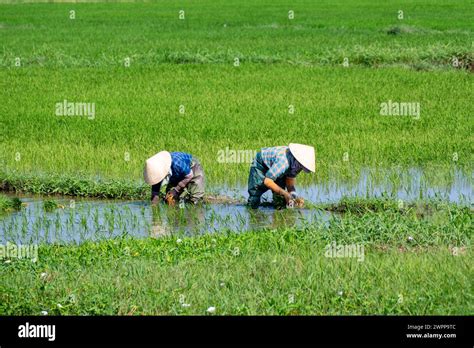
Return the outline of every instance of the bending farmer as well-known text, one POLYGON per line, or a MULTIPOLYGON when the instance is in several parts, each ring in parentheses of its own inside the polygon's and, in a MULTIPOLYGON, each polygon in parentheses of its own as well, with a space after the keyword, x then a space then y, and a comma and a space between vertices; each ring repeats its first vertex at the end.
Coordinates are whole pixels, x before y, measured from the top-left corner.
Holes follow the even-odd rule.
POLYGON ((274 203, 278 201, 278 196, 283 197, 287 204, 296 199, 297 195, 295 189, 295 179, 300 171, 311 172, 315 172, 315 152, 312 146, 290 143, 289 146, 282 146, 262 148, 260 152, 258 152, 251 165, 248 183, 248 192, 249 194, 248 203, 253 209, 259 206, 261 197, 268 189, 272 190, 273 194, 274 203))
POLYGON ((151 197, 152 203, 157 203, 159 199, 159 194, 162 186, 166 185, 166 189, 165 202, 170 205, 175 205, 181 196, 185 201, 195 204, 202 200, 204 195, 204 172, 199 162, 196 158, 189 154, 181 152, 175 152, 161 151, 152 157, 146 160, 144 171, 144 179, 147 184, 152 185, 152 192, 151 197))

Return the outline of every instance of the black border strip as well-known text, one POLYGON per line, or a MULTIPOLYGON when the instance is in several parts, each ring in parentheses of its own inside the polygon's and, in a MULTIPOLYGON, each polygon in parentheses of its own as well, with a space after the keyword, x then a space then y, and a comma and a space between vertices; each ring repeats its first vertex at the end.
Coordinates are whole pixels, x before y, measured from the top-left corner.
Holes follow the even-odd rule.
POLYGON ((12 317, 0 317, 0 347, 5 348, 16 345, 23 345, 96 344, 133 345, 142 344, 174 345, 181 344, 194 346, 220 344, 257 344, 288 345, 292 346, 305 343, 354 346, 363 344, 390 345, 438 346, 439 345, 472 347, 474 340, 474 316, 330 316, 269 317, 217 316, 193 316, 160 317, 144 316, 138 317, 88 316, 46 317, 32 316, 28 317, 14 316, 12 317), (19 326, 26 323, 38 325, 55 325, 55 339, 52 343, 46 338, 18 338, 19 326), (407 334, 455 334, 456 338, 407 338, 407 334), (407 327, 409 325, 422 325, 419 330, 407 327), (441 329, 438 325, 444 325, 441 329))

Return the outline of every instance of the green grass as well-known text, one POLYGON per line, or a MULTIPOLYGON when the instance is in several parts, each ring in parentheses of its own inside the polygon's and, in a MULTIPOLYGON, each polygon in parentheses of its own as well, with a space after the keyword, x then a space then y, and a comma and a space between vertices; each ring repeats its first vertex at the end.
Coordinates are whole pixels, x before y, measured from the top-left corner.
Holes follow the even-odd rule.
MULTIPOLYGON (((322 179, 368 167, 417 166, 434 167, 433 174, 441 175, 457 165, 460 169, 472 166, 472 133, 468 125, 473 106, 466 92, 472 83, 472 75, 460 72, 415 72, 393 68, 381 70, 330 68, 287 67, 282 65, 218 66, 167 65, 155 68, 67 69, 24 68, 13 71, 0 71, 9 88, 1 91, 4 111, 0 116, 4 140, 0 156, 5 168, 35 175, 43 173, 84 174, 90 178, 141 180, 144 160, 161 149, 188 151, 200 158, 210 185, 225 181, 232 183, 246 180, 249 163, 229 164, 218 162, 218 152, 227 148, 237 150, 255 150, 265 146, 286 144, 292 141, 315 145, 317 156, 317 176, 322 179), (87 117, 55 116, 55 104, 64 100, 96 102, 96 117, 91 121, 87 117), (421 102, 421 120, 407 116, 380 116, 380 103, 390 100, 421 102), (296 108, 295 114, 289 116, 288 107, 292 103, 296 108), (182 103, 186 108, 184 116, 177 111, 182 103), (342 161, 345 152, 349 153, 349 162, 342 161), (456 152, 457 162, 452 161, 456 152)), ((310 182, 315 178, 302 174, 303 181, 310 182)))
POLYGON ((50 175, 64 174, 68 180, 86 180, 91 187, 98 180, 127 180, 135 186, 125 194, 133 197, 141 184, 143 160, 162 149, 188 151, 201 158, 208 180, 208 188, 223 182, 231 184, 246 181, 249 163, 223 164, 217 162, 219 150, 256 150, 262 147, 297 142, 315 145, 317 154, 317 176, 302 175, 303 183, 351 176, 363 167, 378 168, 421 166, 432 176, 449 176, 455 166, 468 172, 472 167, 473 141, 469 117, 474 111, 468 92, 472 84, 472 74, 464 70, 455 69, 449 61, 455 56, 468 65, 472 60, 472 26, 469 1, 429 3, 401 1, 385 4, 368 1, 269 2, 249 3, 199 1, 178 3, 88 4, 2 4, 0 14, 0 43, 4 52, 0 56, 1 105, 0 122, 0 179, 11 187, 10 176, 46 178, 50 175), (389 100, 421 103, 421 118, 380 116, 380 104, 389 100), (96 118, 55 116, 55 104, 66 99, 71 102, 96 103, 96 118), (178 20, 179 9, 186 9, 186 20, 178 20), (123 63, 124 57, 132 57, 131 67, 126 68, 123 63), (69 20, 69 9, 76 9, 76 20, 69 20), (22 57, 22 67, 14 67, 15 57, 22 57), (294 21, 287 18, 289 9, 296 12, 294 21), (241 67, 233 67, 235 56, 241 59, 241 67), (345 56, 351 65, 347 69, 341 65, 345 56), (404 10, 404 20, 397 19, 399 9, 404 10), (288 105, 294 105, 296 113, 288 114, 288 105), (185 115, 179 113, 179 105, 185 105, 185 115), (346 151, 350 161, 342 161, 346 151))
POLYGON ((150 187, 143 182, 139 183, 129 180, 119 180, 115 179, 111 180, 105 180, 98 178, 77 175, 45 174, 25 174, 9 171, 1 173, 0 190, 9 192, 26 193, 41 195, 62 195, 82 197, 110 198, 123 199, 148 199, 150 195, 150 187))
POLYGON ((0 215, 4 213, 8 213, 14 211, 20 210, 22 205, 22 203, 20 199, 15 197, 13 198, 8 197, 2 194, 0 194, 0 215))
POLYGON ((116 4, 27 4, 2 7, 0 18, 3 50, 0 65, 11 68, 15 57, 21 57, 25 65, 68 67, 90 66, 105 67, 122 65, 125 57, 130 57, 134 64, 147 66, 165 63, 232 63, 236 56, 243 62, 300 64, 305 65, 340 65, 346 57, 351 64, 369 66, 404 65, 417 68, 450 67, 452 58, 457 57, 465 63, 472 65, 472 7, 469 1, 393 1, 389 3, 375 2, 369 0, 357 1, 332 0, 318 1, 279 1, 270 0, 251 2, 252 1, 193 1, 116 4), (69 19, 69 10, 76 10, 76 20, 69 19), (185 20, 178 20, 179 10, 185 10, 185 20), (404 11, 404 19, 398 19, 398 10, 404 11), (295 18, 290 20, 287 13, 294 10, 295 18))
POLYGON ((0 287, 0 314, 26 314, 39 315, 44 309, 50 314, 204 314, 209 306, 215 306, 218 314, 441 314, 473 314, 472 297, 468 290, 472 273, 472 262, 466 252, 454 257, 447 247, 435 247, 422 250, 412 247, 401 249, 392 246, 383 250, 369 247, 365 248, 365 260, 361 262, 351 258, 328 258, 324 256, 325 239, 316 228, 302 231, 289 230, 263 231, 231 236, 221 235, 186 238, 179 244, 175 238, 113 241, 72 247, 42 246, 39 251, 39 260, 35 263, 20 261, 0 265, 2 280, 0 287), (185 309, 179 302, 181 294, 191 306, 185 309), (41 277, 42 272, 47 273, 46 280, 41 277), (294 303, 289 302, 290 296, 294 297, 294 303))

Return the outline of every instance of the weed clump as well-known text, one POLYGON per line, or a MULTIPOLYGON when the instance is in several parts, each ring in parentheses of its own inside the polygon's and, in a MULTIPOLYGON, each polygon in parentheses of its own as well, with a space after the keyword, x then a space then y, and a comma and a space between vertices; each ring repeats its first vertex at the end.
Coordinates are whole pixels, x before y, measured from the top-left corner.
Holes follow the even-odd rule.
POLYGON ((10 198, 4 195, 0 195, 0 213, 10 212, 15 211, 21 210, 22 204, 23 204, 21 200, 18 197, 10 198))
POLYGON ((48 212, 50 212, 58 208, 59 207, 58 203, 54 200, 52 200, 48 199, 43 202, 43 209, 48 212))

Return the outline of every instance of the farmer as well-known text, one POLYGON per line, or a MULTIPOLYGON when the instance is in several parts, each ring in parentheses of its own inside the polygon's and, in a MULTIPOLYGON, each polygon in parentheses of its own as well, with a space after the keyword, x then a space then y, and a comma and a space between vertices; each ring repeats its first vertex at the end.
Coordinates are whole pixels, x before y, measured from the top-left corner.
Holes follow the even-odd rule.
POLYGON ((159 194, 162 186, 166 184, 166 189, 165 202, 169 205, 175 205, 181 196, 186 202, 190 202, 196 204, 203 199, 204 193, 204 172, 198 160, 190 154, 181 152, 174 152, 162 151, 146 160, 144 171, 144 179, 147 184, 152 185, 152 190, 151 199, 153 204, 157 203, 159 199, 159 194))
POLYGON ((278 201, 278 197, 283 197, 287 205, 294 203, 298 197, 295 188, 295 178, 301 171, 308 172, 315 172, 315 156, 314 147, 300 144, 290 143, 289 146, 280 146, 263 148, 256 155, 251 165, 248 183, 248 190, 249 194, 248 203, 252 208, 257 208, 260 203, 261 195, 270 189, 273 192, 274 204, 278 201))

